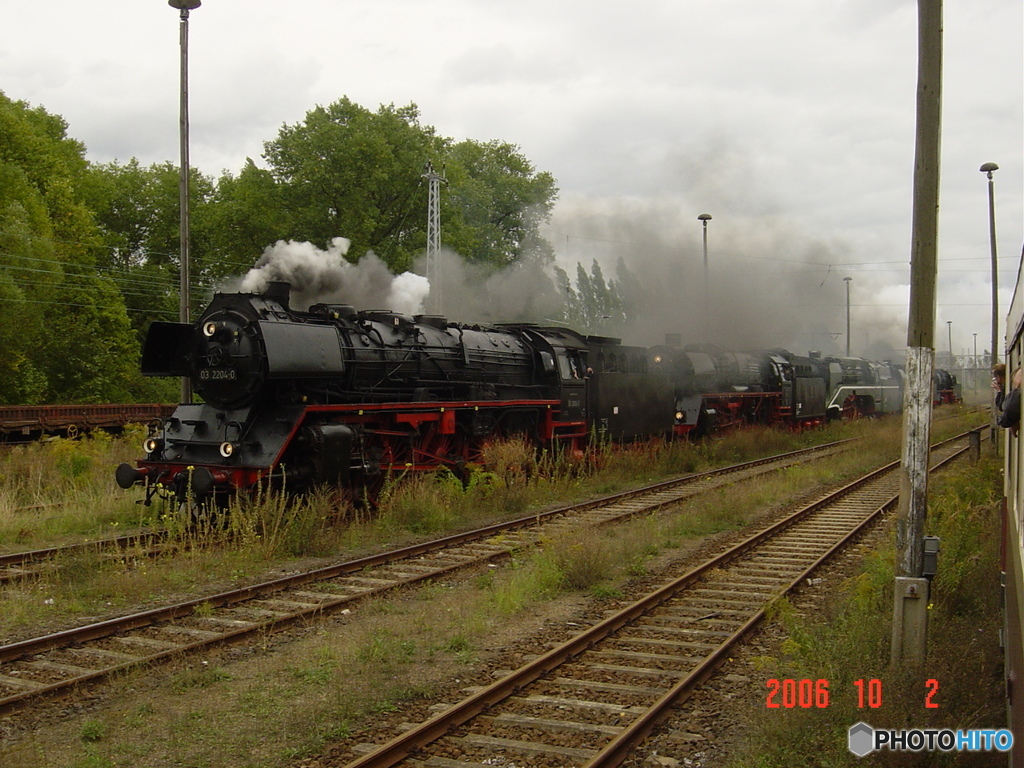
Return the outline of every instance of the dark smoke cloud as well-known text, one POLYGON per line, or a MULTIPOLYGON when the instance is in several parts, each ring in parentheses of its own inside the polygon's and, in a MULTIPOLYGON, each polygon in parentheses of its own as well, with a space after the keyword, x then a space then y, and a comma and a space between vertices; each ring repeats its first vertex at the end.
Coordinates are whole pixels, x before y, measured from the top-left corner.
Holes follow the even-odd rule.
MULTIPOLYGON (((705 275, 701 227, 694 214, 691 230, 680 236, 679 207, 604 200, 563 204, 550 226, 549 237, 557 253, 557 262, 574 283, 579 263, 589 274, 596 259, 608 281, 620 279, 616 267, 621 262, 632 276, 625 298, 633 314, 627 326, 598 326, 589 331, 622 338, 625 343, 647 346, 664 342, 668 333, 679 336, 684 344, 714 343, 733 349, 785 348, 802 355, 813 349, 828 354, 846 353, 846 275, 842 263, 850 258, 845 244, 810 237, 782 218, 763 213, 745 217, 724 215, 709 222, 708 269, 705 275)), ((281 280, 292 284, 292 305, 301 310, 316 302, 353 304, 357 309, 386 309, 406 314, 435 313, 457 322, 495 323, 508 322, 560 323, 564 301, 555 285, 551 265, 527 261, 499 271, 470 262, 444 248, 428 271, 425 254, 416 261, 414 271, 395 276, 379 258, 369 252, 353 264, 345 258, 350 243, 339 236, 324 251, 308 243, 281 241, 267 248, 255 266, 233 289, 248 292, 262 292, 270 281, 281 280)), ((905 286, 873 287, 869 277, 854 273, 851 327, 851 354, 900 361, 905 343, 905 286), (859 303, 874 305, 870 311, 858 309, 859 303)))
MULTIPOLYGON (((430 312, 444 315, 453 320, 488 324, 506 322, 529 322, 549 324, 561 314, 563 303, 562 298, 555 289, 550 270, 545 266, 529 260, 499 271, 468 262, 452 250, 442 249, 438 255, 436 269, 430 271, 435 276, 426 303, 430 312)), ((417 269, 426 272, 426 256, 416 262, 417 269)))
POLYGON ((628 297, 636 316, 627 327, 605 329, 628 343, 647 345, 664 342, 666 332, 680 335, 684 344, 713 343, 736 349, 784 347, 802 355, 814 349, 827 354, 846 354, 846 285, 842 278, 852 274, 851 355, 901 359, 905 345, 906 301, 894 301, 891 309, 880 301, 880 287, 872 284, 872 276, 848 271, 841 265, 851 259, 845 243, 811 237, 781 217, 769 213, 721 214, 708 223, 708 274, 704 270, 702 232, 695 208, 685 224, 680 223, 679 205, 656 205, 604 200, 562 204, 553 219, 549 238, 556 248, 559 265, 574 279, 578 262, 589 273, 593 259, 599 262, 606 278, 615 278, 615 265, 620 259, 639 283, 639 290, 628 297), (859 309, 857 304, 883 304, 868 311, 859 309))

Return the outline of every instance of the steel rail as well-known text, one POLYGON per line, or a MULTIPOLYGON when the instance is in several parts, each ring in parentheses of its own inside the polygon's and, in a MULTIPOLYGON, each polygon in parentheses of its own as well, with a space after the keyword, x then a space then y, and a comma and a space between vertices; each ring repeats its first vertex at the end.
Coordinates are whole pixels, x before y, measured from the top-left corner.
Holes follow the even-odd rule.
POLYGON ((145 548, 143 554, 150 555, 156 554, 159 550, 157 545, 168 540, 167 531, 142 531, 121 536, 30 550, 0 554, 0 584, 22 579, 38 574, 39 570, 29 570, 29 566, 44 564, 48 562, 90 553, 122 552, 134 547, 145 548))
MULTIPOLYGON (((253 599, 264 598, 315 582, 321 582, 376 567, 392 565, 464 545, 485 546, 482 542, 497 535, 536 526, 617 503, 634 501, 646 495, 654 497, 650 502, 633 506, 614 516, 592 521, 595 525, 606 524, 678 502, 680 497, 671 495, 672 489, 683 489, 705 480, 763 467, 768 471, 806 457, 824 454, 847 447, 852 441, 839 442, 751 461, 653 484, 644 488, 613 494, 578 504, 562 506, 507 522, 497 524, 246 587, 0 646, 0 663, 8 663, 58 649, 81 644, 137 629, 190 616, 200 609, 228 607, 253 599)), ((0 683, 12 687, 21 686, 27 690, 0 698, 0 713, 38 697, 56 694, 72 686, 101 679, 117 671, 190 652, 212 644, 235 641, 255 633, 265 633, 273 627, 283 627, 385 591, 437 578, 473 565, 508 556, 516 546, 514 542, 508 546, 494 547, 473 559, 467 559, 423 573, 392 579, 384 586, 367 589, 355 595, 337 596, 324 595, 313 604, 260 621, 217 632, 216 637, 177 643, 172 647, 105 666, 101 669, 79 669, 74 665, 62 664, 73 677, 51 683, 32 683, 0 672, 0 683)))
MULTIPOLYGON (((894 461, 865 475, 758 532, 567 641, 499 680, 475 692, 462 701, 347 764, 345 768, 388 768, 402 762, 420 750, 469 722, 489 708, 503 701, 666 602, 709 573, 734 561, 831 504, 879 479, 893 474, 901 462, 894 461)), ((700 683, 708 678, 735 644, 760 622, 768 605, 794 588, 815 569, 899 500, 897 491, 817 558, 777 594, 773 593, 767 604, 748 619, 688 674, 585 764, 585 768, 609 768, 620 764, 639 741, 644 738, 672 705, 682 700, 700 683)), ((967 452, 970 448, 962 448, 937 464, 942 466, 967 452)), ((938 444, 933 450, 963 438, 965 433, 938 444)))
MULTIPOLYGON (((702 683, 707 680, 737 644, 764 619, 768 605, 755 613, 746 623, 732 634, 721 647, 670 690, 645 713, 615 738, 592 760, 585 764, 584 768, 612 768, 621 764, 638 744, 642 742, 656 725, 667 716, 670 708, 683 701, 702 683)), ((888 499, 872 513, 840 539, 790 582, 783 590, 780 597, 793 591, 812 573, 887 512, 897 505, 899 498, 898 493, 888 499)), ((970 447, 965 447, 938 462, 930 471, 940 469, 968 452, 970 447)), ((894 462, 893 469, 901 462, 894 462)))
MULTIPOLYGON (((437 540, 439 546, 448 546, 460 537, 487 536, 502 532, 508 528, 530 524, 555 516, 575 512, 588 507, 601 506, 615 500, 622 500, 661 489, 675 487, 682 483, 692 483, 703 478, 710 478, 792 458, 847 447, 858 439, 854 438, 740 463, 700 473, 691 474, 643 487, 604 496, 580 504, 562 505, 537 514, 437 540)), ((160 531, 143 531, 117 537, 0 554, 0 568, 14 568, 61 557, 68 557, 87 552, 123 550, 135 546, 148 546, 168 535, 160 531)), ((0 573, 0 584, 19 577, 0 573)), ((367 565, 380 564, 368 558, 364 561, 352 561, 367 565)), ((391 550, 403 558, 405 550, 391 550)))

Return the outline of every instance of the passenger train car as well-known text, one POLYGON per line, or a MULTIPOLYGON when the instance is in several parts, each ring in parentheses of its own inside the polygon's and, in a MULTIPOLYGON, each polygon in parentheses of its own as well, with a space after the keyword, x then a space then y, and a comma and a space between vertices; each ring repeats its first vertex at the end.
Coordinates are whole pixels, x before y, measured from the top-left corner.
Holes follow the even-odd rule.
MULTIPOLYGON (((1003 543, 1004 621, 1005 675, 1009 723, 1014 739, 1009 764, 1015 768, 1024 767, 1024 440, 1017 429, 1002 429, 996 439, 1005 446, 1003 543)), ((1024 365, 1024 259, 1022 261, 1015 292, 1007 317, 1005 341, 1006 345, 1007 387, 1012 387, 1013 372, 1024 365)))

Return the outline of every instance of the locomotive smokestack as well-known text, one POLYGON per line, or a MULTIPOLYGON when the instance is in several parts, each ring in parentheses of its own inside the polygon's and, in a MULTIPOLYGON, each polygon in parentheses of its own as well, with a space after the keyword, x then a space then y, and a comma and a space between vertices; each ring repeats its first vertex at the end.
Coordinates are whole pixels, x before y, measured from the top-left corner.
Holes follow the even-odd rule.
POLYGON ((290 283, 283 281, 270 281, 267 286, 264 292, 265 298, 277 301, 285 309, 289 309, 290 287, 290 283))

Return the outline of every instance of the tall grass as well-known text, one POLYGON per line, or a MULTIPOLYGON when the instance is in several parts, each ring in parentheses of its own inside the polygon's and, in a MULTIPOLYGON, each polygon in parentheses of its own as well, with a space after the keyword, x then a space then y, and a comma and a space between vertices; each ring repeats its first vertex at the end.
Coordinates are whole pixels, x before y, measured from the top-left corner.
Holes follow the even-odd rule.
MULTIPOLYGON (((351 556, 373 548, 528 514, 529 510, 617 491, 637 484, 864 432, 871 428, 870 445, 852 455, 865 464, 876 460, 875 451, 889 451, 898 456, 898 429, 878 431, 876 423, 801 434, 760 430, 700 443, 654 441, 625 446, 596 441, 585 458, 559 449, 538 453, 523 441, 496 441, 484 447, 479 459, 458 476, 446 469, 418 476, 397 477, 385 484, 376 508, 346 505, 326 489, 295 499, 286 494, 263 492, 236 499, 227 512, 196 526, 172 506, 138 505, 139 491, 122 491, 112 480, 117 463, 136 459, 143 429, 131 430, 117 440, 98 433, 90 438, 19 447, 0 453, 0 549, 17 550, 103 537, 147 526, 169 526, 178 545, 177 557, 154 560, 130 551, 115 559, 84 556, 67 559, 57 571, 0 593, 0 637, 29 626, 40 614, 57 616, 100 615, 161 596, 251 582, 297 558, 351 556), (897 438, 878 437, 892 432, 897 438)), ((629 553, 611 548, 611 552, 638 570, 643 568, 644 549, 741 526, 750 508, 767 500, 733 493, 703 500, 698 508, 629 553)), ((560 547, 533 589, 543 595, 550 588, 604 590, 607 550, 596 538, 585 546, 572 543, 560 547)), ((793 469, 762 487, 796 488, 826 477, 830 466, 813 463, 793 469)))
POLYGON ((336 539, 331 533, 332 523, 336 520, 338 500, 327 490, 322 488, 300 497, 292 497, 283 492, 276 492, 264 488, 249 496, 239 496, 233 499, 228 508, 221 513, 225 519, 226 532, 235 546, 250 550, 255 557, 269 558, 331 554, 335 549, 336 539))
MULTIPOLYGON (((189 659, 169 679, 143 669, 115 681, 116 694, 82 718, 71 715, 6 751, 0 762, 14 766, 229 765, 284 766, 313 755, 361 726, 368 714, 394 709, 439 683, 477 680, 481 667, 464 665, 547 615, 543 600, 566 594, 614 596, 628 578, 661 566, 667 548, 698 535, 695 521, 679 522, 702 512, 667 518, 652 515, 615 529, 553 538, 535 551, 516 553, 512 569, 491 569, 465 583, 448 580, 410 591, 400 600, 371 601, 345 619, 344 632, 324 626, 289 644, 288 653, 256 654, 224 668, 215 660, 189 659), (252 723, 259 722, 259 739, 253 739, 252 723)), ((232 544, 213 543, 224 527, 193 532, 194 541, 171 561, 126 558, 120 563, 86 557, 56 576, 6 589, 0 595, 0 638, 35 630, 41 622, 68 620, 73 612, 96 617, 170 594, 194 597, 222 584, 250 583, 266 571, 299 567, 294 559, 320 553, 352 553, 357 549, 426 535, 430 531, 512 516, 567 498, 579 498, 773 451, 791 449, 859 433, 856 424, 820 432, 746 436, 734 447, 731 437, 702 444, 671 443, 628 446, 595 445, 596 469, 561 451, 538 456, 522 445, 494 444, 459 478, 445 470, 387 485, 379 509, 338 507, 328 495, 305 500, 309 507, 290 507, 283 496, 239 501, 232 544)), ((726 494, 707 505, 707 514, 721 513, 714 530, 730 529, 809 483, 840 476, 871 453, 865 446, 834 461, 809 463, 789 470, 756 495, 726 494)), ((115 496, 135 498, 109 481, 115 463, 137 456, 136 441, 117 449, 125 456, 95 461, 91 469, 115 496)), ((851 588, 867 605, 891 609, 891 598, 878 593, 888 576, 866 578, 851 588)), ((792 635, 808 659, 821 659, 823 646, 809 629, 792 635)), ((870 448, 898 455, 898 441, 874 438, 870 448)), ((797 765, 819 764, 815 741, 810 743, 797 765)), ((843 632, 864 631, 867 621, 848 620, 843 632)), ((778 658, 764 667, 779 675, 778 658)))
POLYGON ((126 528, 152 525, 155 517, 155 511, 135 504, 135 499, 119 489, 113 481, 114 468, 122 461, 127 461, 137 455, 144 431, 140 428, 128 428, 122 437, 114 438, 100 431, 76 440, 54 439, 45 442, 14 446, 0 451, 0 549, 20 549, 62 542, 73 537, 110 535, 126 528))

